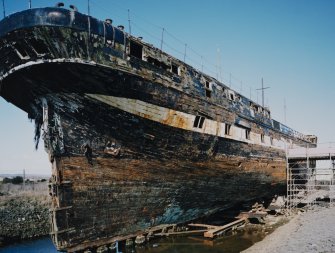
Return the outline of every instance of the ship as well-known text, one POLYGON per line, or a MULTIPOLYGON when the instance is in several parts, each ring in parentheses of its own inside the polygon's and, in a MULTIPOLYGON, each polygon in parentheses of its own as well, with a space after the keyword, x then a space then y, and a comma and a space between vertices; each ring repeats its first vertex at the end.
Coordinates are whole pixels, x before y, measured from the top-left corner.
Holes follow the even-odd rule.
POLYGON ((26 112, 35 125, 35 137, 36 149, 41 137, 50 162, 52 174, 49 187, 52 204, 50 211, 51 237, 58 250, 74 252, 109 244, 141 234, 147 229, 164 224, 180 224, 224 210, 240 203, 270 197, 286 190, 286 147, 316 146, 317 136, 302 134, 273 119, 269 109, 244 96, 223 83, 146 42, 142 38, 133 36, 126 32, 122 26, 114 26, 111 18, 103 21, 79 12, 75 7, 68 9, 60 6, 30 9, 12 14, 0 21, 0 95, 10 103, 26 112))

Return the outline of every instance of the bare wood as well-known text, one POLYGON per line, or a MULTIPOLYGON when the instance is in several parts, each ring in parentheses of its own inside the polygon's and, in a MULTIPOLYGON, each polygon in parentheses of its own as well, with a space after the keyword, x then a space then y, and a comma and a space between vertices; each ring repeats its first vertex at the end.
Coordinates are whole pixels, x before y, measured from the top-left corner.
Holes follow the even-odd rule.
POLYGON ((175 232, 159 233, 155 234, 155 236, 162 236, 179 235, 186 235, 197 234, 201 234, 208 231, 209 230, 191 230, 189 231, 185 231, 175 232))
POLYGON ((219 226, 204 224, 191 223, 189 224, 188 225, 188 226, 195 227, 204 227, 208 229, 214 229, 219 227, 221 226, 219 226))
POLYGON ((246 222, 246 218, 242 218, 240 219, 225 225, 208 231, 204 233, 204 237, 211 238, 213 238, 219 233, 232 228, 235 226, 237 226, 246 222))

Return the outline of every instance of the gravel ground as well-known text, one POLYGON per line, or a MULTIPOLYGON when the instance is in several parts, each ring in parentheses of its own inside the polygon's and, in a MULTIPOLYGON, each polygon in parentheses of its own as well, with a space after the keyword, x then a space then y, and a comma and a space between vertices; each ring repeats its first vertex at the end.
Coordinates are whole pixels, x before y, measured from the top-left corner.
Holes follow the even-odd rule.
POLYGON ((280 227, 261 241, 244 251, 242 253, 261 253, 266 252, 283 253, 292 252, 296 253, 315 252, 335 252, 335 206, 330 207, 317 207, 304 213, 298 214, 286 224, 280 227))

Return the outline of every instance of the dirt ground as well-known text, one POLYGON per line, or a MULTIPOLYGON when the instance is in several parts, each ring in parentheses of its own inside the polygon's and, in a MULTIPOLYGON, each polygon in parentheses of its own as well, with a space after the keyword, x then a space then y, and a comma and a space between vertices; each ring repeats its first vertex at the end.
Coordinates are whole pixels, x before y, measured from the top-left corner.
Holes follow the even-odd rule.
POLYGON ((242 253, 260 253, 267 252, 280 253, 295 252, 293 253, 302 252, 335 252, 335 207, 334 205, 330 207, 316 207, 303 213, 297 214, 286 224, 280 227, 262 240, 246 250, 242 253))

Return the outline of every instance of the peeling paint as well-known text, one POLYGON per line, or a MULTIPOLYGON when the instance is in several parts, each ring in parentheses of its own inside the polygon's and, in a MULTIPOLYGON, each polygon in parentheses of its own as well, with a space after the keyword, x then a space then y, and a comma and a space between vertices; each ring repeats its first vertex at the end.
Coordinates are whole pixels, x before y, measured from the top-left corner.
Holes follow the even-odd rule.
POLYGON ((44 143, 52 164, 52 174, 50 189, 53 206, 51 210, 51 235, 58 249, 68 250, 106 244, 162 223, 180 223, 249 200, 268 197, 285 189, 286 175, 285 145, 295 146, 316 145, 316 136, 306 136, 272 119, 269 111, 213 78, 196 70, 187 64, 132 36, 117 28, 86 15, 61 8, 45 8, 28 10, 11 15, 0 22, 0 68, 1 96, 26 112, 36 125, 35 142, 39 139, 42 126, 44 143))

